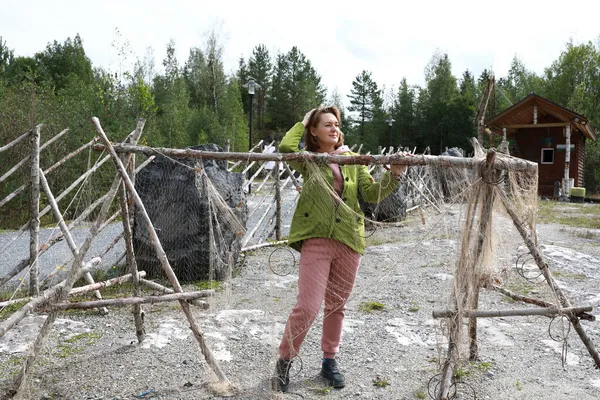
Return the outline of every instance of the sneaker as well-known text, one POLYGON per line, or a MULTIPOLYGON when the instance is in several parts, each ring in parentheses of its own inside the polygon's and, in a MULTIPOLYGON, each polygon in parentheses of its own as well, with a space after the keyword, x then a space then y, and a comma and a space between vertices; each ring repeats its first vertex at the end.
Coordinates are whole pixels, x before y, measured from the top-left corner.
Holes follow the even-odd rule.
POLYGON ((331 358, 327 358, 323 360, 321 372, 321 376, 327 380, 330 386, 337 388, 341 388, 345 387, 345 379, 344 375, 340 372, 338 364, 336 359, 331 358))
POLYGON ((276 364, 275 375, 271 379, 271 385, 273 390, 282 392, 286 392, 288 391, 290 379, 289 378, 289 371, 291 367, 292 361, 290 360, 279 359, 276 364))

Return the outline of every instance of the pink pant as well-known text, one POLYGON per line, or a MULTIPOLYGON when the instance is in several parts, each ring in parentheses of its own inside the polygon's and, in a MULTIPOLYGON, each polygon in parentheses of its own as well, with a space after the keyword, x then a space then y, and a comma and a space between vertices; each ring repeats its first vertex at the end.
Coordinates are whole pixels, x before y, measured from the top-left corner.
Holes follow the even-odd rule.
POLYGON ((324 298, 325 302, 322 338, 322 350, 325 358, 333 358, 339 350, 344 316, 347 302, 354 284, 360 261, 360 254, 335 239, 321 238, 314 238, 303 241, 300 260, 297 302, 288 319, 279 349, 280 357, 284 359, 290 359, 296 356, 308 331, 319 312, 324 298))

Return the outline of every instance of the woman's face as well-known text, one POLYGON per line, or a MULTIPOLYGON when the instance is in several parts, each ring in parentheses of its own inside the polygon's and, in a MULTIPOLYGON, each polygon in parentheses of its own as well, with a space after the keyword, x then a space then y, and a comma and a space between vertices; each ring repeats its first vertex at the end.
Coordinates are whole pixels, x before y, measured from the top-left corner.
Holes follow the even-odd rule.
POLYGON ((340 137, 339 122, 334 114, 328 113, 320 114, 320 117, 316 127, 311 127, 311 134, 317 138, 317 142, 320 150, 329 152, 334 150, 335 146, 338 142, 340 137))

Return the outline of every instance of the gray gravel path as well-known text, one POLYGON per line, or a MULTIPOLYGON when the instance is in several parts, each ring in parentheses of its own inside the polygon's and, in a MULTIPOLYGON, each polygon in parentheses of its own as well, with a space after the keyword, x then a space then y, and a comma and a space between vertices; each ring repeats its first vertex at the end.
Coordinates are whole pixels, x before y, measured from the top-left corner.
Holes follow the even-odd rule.
MULTIPOLYGON (((371 245, 363 258, 345 323, 343 345, 338 357, 349 383, 343 390, 330 390, 318 376, 320 359, 320 318, 310 330, 302 349, 302 368, 295 371, 289 394, 272 393, 267 385, 277 357, 277 344, 296 296, 297 270, 291 265, 293 252, 268 248, 249 253, 240 272, 213 297, 209 311, 194 311, 221 366, 237 390, 230 396, 237 399, 298 398, 365 399, 411 399, 428 398, 428 382, 437 373, 445 348, 440 322, 432 319, 432 310, 446 308, 450 298, 456 256, 460 211, 456 210, 437 224, 433 214, 423 227, 419 218, 410 219, 407 227, 380 229, 367 239, 371 245), (290 266, 288 275, 280 276, 269 273, 268 258, 272 255, 290 266), (385 305, 384 311, 368 313, 360 311, 361 303, 377 300, 385 305), (373 382, 388 382, 382 388, 373 382)), ((129 309, 113 309, 107 317, 92 313, 69 312, 65 314, 50 337, 30 382, 28 396, 33 399, 205 399, 218 397, 211 385, 214 379, 208 371, 178 306, 172 303, 144 307, 148 339, 143 345, 135 345, 135 332, 129 309)), ((567 338, 566 365, 561 362, 562 342, 554 342, 548 334, 550 319, 543 317, 515 317, 480 320, 479 331, 480 361, 461 366, 460 399, 503 399, 596 399, 600 384, 600 375, 574 331, 567 338)), ((598 287, 600 256, 598 246, 599 231, 586 236, 557 225, 539 225, 538 230, 546 253, 555 263, 555 276, 574 304, 599 306, 600 294, 598 287)), ((523 246, 508 220, 498 219, 496 228, 504 243, 497 255, 504 270, 504 286, 516 292, 553 301, 545 284, 525 281, 515 272, 514 263, 523 246)), ((13 375, 25 353, 13 350, 44 318, 36 315, 21 323, 12 336, 0 342, 0 377, 13 375)), ((480 309, 529 307, 508 300, 494 292, 483 291, 480 300, 480 309)), ((597 322, 582 321, 595 344, 600 346, 600 330, 597 322)))

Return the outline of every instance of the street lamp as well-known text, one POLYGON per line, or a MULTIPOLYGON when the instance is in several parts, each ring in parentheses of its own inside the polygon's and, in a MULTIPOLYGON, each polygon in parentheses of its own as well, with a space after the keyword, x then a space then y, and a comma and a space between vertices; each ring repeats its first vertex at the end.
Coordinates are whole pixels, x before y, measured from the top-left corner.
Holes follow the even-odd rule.
POLYGON ((390 116, 384 121, 388 124, 389 128, 389 149, 391 149, 392 145, 392 125, 395 120, 390 116))
MULTIPOLYGON (((242 86, 248 89, 249 99, 250 97, 249 121, 249 152, 252 148, 252 136, 253 122, 252 124, 253 116, 253 97, 255 93, 255 89, 260 89, 261 87, 255 80, 253 77, 248 77, 248 81, 242 86)), ((248 187, 248 195, 251 191, 251 186, 249 182, 248 187)), ((250 170, 248 170, 247 176, 248 181, 250 177, 250 170)))

